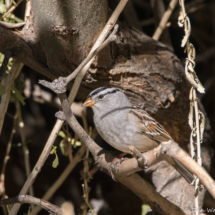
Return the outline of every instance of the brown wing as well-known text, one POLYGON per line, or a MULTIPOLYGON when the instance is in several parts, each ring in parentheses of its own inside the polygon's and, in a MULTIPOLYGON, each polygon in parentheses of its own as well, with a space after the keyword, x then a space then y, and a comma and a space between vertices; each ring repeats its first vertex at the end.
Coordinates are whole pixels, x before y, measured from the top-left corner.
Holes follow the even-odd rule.
POLYGON ((134 108, 129 112, 139 118, 140 122, 140 128, 141 126, 140 132, 146 135, 150 138, 160 143, 160 142, 167 141, 173 138, 171 138, 171 137, 165 129, 154 119, 150 116, 145 111, 141 109, 134 108))

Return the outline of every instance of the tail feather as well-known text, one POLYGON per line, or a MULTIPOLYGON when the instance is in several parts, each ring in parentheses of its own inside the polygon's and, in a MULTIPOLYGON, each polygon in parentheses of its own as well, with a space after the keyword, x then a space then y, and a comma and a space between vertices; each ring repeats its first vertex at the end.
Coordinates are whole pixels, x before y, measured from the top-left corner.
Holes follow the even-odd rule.
POLYGON ((174 159, 172 160, 174 160, 174 164, 171 165, 185 178, 185 179, 189 184, 193 184, 192 183, 194 180, 195 179, 193 175, 183 164, 178 161, 174 159))

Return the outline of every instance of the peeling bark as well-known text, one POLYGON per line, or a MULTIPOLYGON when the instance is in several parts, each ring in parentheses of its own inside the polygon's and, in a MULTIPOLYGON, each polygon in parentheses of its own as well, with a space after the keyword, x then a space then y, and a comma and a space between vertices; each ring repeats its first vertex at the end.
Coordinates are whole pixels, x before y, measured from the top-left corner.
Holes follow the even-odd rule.
MULTIPOLYGON (((138 106, 142 107, 160 122, 170 134, 176 142, 180 143, 182 147, 187 148, 189 140, 190 130, 188 123, 189 102, 188 98, 189 92, 189 87, 184 75, 184 69, 180 61, 166 46, 159 42, 155 41, 141 32, 120 24, 117 40, 104 49, 94 61, 83 81, 78 94, 78 99, 85 99, 89 92, 97 87, 106 86, 111 86, 116 87, 124 91, 133 103, 138 106)), ((59 1, 32 0, 33 15, 30 17, 22 31, 16 31, 12 29, 6 29, 0 26, 0 52, 12 51, 13 55, 22 62, 33 69, 52 79, 58 76, 65 76, 71 73, 86 56, 98 35, 107 21, 108 15, 108 5, 107 1, 91 1, 85 0, 67 1, 63 0, 59 1)), ((173 170, 165 170, 166 166, 161 163, 153 169, 153 181, 158 191, 181 207, 185 209, 188 199, 192 200, 193 192, 188 195, 184 195, 188 190, 181 190, 186 182, 176 176, 174 180, 159 177, 162 173, 167 171, 170 177, 173 170), (177 199, 175 194, 177 191, 177 199)), ((205 144, 209 142, 210 133, 209 135, 210 126, 208 121, 206 121, 205 144)), ((202 154, 207 166, 210 164, 210 157, 208 152, 208 148, 205 148, 206 153, 202 154)))

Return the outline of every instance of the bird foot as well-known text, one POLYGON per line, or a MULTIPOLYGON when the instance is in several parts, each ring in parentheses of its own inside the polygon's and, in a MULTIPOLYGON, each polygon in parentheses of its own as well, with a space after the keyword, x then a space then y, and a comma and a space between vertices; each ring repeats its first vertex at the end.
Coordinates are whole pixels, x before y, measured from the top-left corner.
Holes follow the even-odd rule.
POLYGON ((117 181, 114 176, 113 171, 117 172, 121 163, 126 160, 130 158, 124 157, 120 157, 122 158, 117 157, 113 159, 109 168, 109 171, 113 180, 117 182, 117 181))

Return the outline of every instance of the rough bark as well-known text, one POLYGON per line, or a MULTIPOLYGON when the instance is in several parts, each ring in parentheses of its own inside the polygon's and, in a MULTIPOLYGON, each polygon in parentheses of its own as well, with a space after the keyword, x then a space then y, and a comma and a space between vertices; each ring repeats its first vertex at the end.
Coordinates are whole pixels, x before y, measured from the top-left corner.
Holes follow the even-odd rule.
MULTIPOLYGON (((187 148, 189 140, 190 130, 187 123, 188 119, 189 105, 188 97, 189 93, 189 87, 184 76, 184 69, 179 59, 164 45, 152 39, 141 32, 126 26, 120 25, 120 27, 117 40, 102 51, 93 63, 83 82, 78 94, 78 99, 85 99, 88 93, 95 88, 102 86, 113 86, 123 90, 131 100, 135 104, 142 107, 156 118, 167 130, 176 142, 180 143, 183 147, 187 148)), ((65 76, 71 73, 84 58, 106 22, 108 14, 108 8, 107 1, 90 1, 84 0, 70 1, 47 1, 43 0, 39 1, 31 0, 32 5, 33 15, 30 17, 25 26, 21 31, 17 31, 0 27, 0 52, 12 51, 15 57, 26 65, 52 79, 56 76, 65 76)), ((183 189, 186 182, 177 175, 171 180, 172 169, 166 170, 165 164, 160 163, 153 169, 152 178, 157 190, 183 208, 182 202, 190 202, 190 207, 194 207, 193 192, 187 192, 187 189, 183 189), (162 173, 169 173, 161 178, 162 173), (177 180, 181 180, 179 186, 177 180)), ((206 147, 203 157, 208 167, 210 163, 208 149, 206 147)), ((208 120, 206 123, 206 137, 210 137, 208 132, 210 128, 208 120)), ((205 138, 205 143, 209 142, 209 138, 205 138)))
POLYGON ((92 45, 94 44, 95 40, 105 24, 107 20, 108 10, 108 5, 107 1, 98 1, 78 0, 74 1, 70 0, 68 1, 64 0, 60 1, 51 1, 41 0, 43 1, 32 0, 33 24, 35 35, 34 41, 40 43, 40 44, 35 51, 38 56, 43 56, 40 61, 46 64, 51 72, 56 74, 65 75, 72 72, 75 68, 89 52, 92 45))

